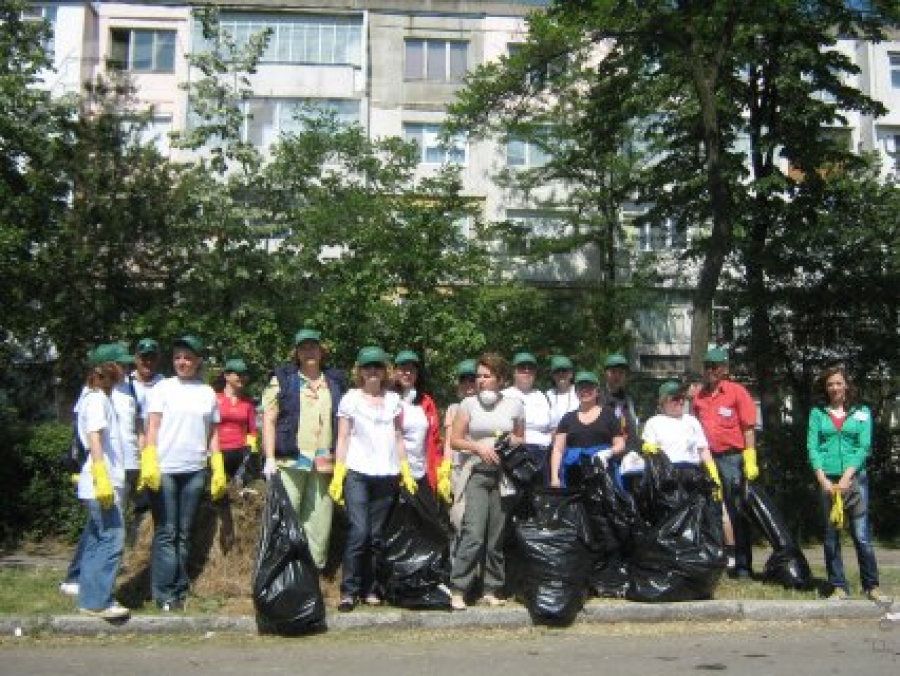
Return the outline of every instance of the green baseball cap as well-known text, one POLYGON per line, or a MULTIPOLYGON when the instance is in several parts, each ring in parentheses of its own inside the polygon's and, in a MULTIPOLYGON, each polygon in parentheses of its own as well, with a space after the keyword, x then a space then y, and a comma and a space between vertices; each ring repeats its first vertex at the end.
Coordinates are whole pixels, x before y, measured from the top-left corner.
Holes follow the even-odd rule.
POLYGON ((675 396, 683 393, 684 387, 676 381, 666 381, 660 385, 658 390, 659 400, 661 401, 667 397, 675 396))
POLYGON ((519 352, 514 355, 513 362, 512 361, 513 366, 518 366, 524 364, 529 364, 537 366, 537 360, 534 355, 529 352, 519 352))
POLYGON ((294 346, 298 345, 303 342, 308 341, 312 341, 317 343, 321 343, 321 333, 315 329, 305 328, 296 332, 294 339, 294 346))
POLYGON ((244 360, 240 358, 234 358, 232 359, 228 359, 225 364, 223 370, 225 372, 232 372, 242 374, 247 373, 249 370, 244 360))
POLYGON ((360 366, 371 364, 382 364, 386 365, 390 360, 390 356, 380 347, 376 346, 367 346, 360 349, 357 356, 356 363, 360 366))
POLYGON ((173 343, 173 348, 186 348, 199 356, 202 356, 204 346, 201 340, 195 336, 191 335, 184 335, 177 339, 173 343))
POLYGON ((574 370, 574 365, 571 359, 565 356, 559 355, 553 355, 550 360, 550 371, 570 370, 574 370))
POLYGON ((118 362, 122 345, 112 343, 97 345, 89 354, 89 365, 93 368, 109 362, 118 362))
POLYGON ((118 355, 115 361, 122 364, 134 364, 135 360, 134 356, 129 351, 125 345, 121 343, 115 343, 113 344, 117 351, 118 355))
POLYGON ((599 387, 600 383, 600 379, 598 375, 591 371, 579 371, 574 378, 574 382, 576 386, 583 383, 589 383, 599 387))
POLYGON ((159 353, 159 345, 157 341, 151 338, 147 337, 138 341, 136 348, 136 354, 141 355, 159 353))
POLYGON ((604 364, 604 368, 608 368, 623 367, 629 370, 630 366, 628 361, 623 355, 615 353, 617 354, 612 354, 607 357, 604 364))
POLYGON ((473 359, 466 359, 459 363, 456 368, 456 373, 457 377, 468 376, 473 376, 477 375, 477 362, 473 359))
POLYGON ((703 362, 705 364, 727 364, 729 360, 727 351, 721 348, 713 348, 708 350, 704 357, 703 362))
POLYGON ((411 362, 413 363, 420 364, 420 359, 418 355, 415 351, 409 350, 401 350, 396 356, 394 360, 396 364, 411 362))

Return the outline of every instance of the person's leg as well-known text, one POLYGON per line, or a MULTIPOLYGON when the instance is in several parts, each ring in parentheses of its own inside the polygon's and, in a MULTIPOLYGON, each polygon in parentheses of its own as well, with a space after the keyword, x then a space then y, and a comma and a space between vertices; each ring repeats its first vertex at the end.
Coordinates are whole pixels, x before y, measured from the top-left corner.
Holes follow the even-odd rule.
POLYGON ((190 554, 192 528, 203 493, 207 483, 207 470, 203 470, 179 475, 181 486, 179 497, 177 531, 176 535, 177 567, 177 576, 174 584, 175 600, 183 601, 187 596, 190 584, 187 565, 190 554))
POLYGON ((125 541, 127 547, 132 549, 135 543, 137 531, 134 525, 138 518, 137 507, 136 505, 138 496, 137 487, 140 472, 137 468, 132 470, 126 470, 122 494, 123 494, 123 499, 121 504, 124 517, 125 531, 126 536, 125 541))
POLYGON ((490 504, 488 492, 490 487, 496 483, 496 478, 473 471, 465 488, 466 508, 461 520, 459 536, 456 543, 451 566, 450 587, 458 593, 465 594, 471 590, 480 564, 482 563, 490 504))
POLYGON ((861 586, 864 592, 879 588, 879 572, 872 542, 868 510, 869 500, 869 489, 868 478, 867 474, 860 474, 856 479, 860 495, 860 504, 853 509, 855 516, 850 517, 850 530, 856 552, 860 573, 861 586))
POLYGON ((175 583, 178 578, 178 561, 176 543, 180 486, 174 475, 162 473, 158 491, 148 491, 154 525, 154 532, 152 550, 151 579, 152 596, 158 605, 176 599, 175 583))
POLYGON ((331 474, 323 474, 312 470, 304 473, 305 477, 305 484, 302 494, 302 499, 298 515, 302 526, 306 535, 311 555, 316 566, 321 571, 327 563, 328 557, 334 504, 327 492, 331 478, 331 474))
POLYGON ((343 564, 343 575, 341 585, 341 596, 357 599, 363 591, 363 559, 369 548, 369 492, 366 477, 350 469, 344 482, 344 497, 348 521, 348 529, 343 564))
POLYGON ((505 586, 505 570, 504 547, 505 535, 508 515, 504 508, 504 503, 501 498, 499 488, 499 479, 495 479, 494 485, 487 491, 487 521, 485 542, 484 587, 485 594, 497 596, 502 594, 505 586))
POLYGON ((86 540, 82 561, 79 591, 79 607, 89 610, 101 611, 115 604, 114 593, 116 577, 121 563, 124 544, 124 527, 121 510, 119 504, 104 510, 95 499, 86 501, 89 514, 89 525, 86 530, 89 534, 86 540))
POLYGON ((389 476, 374 478, 370 481, 369 523, 370 549, 368 555, 364 557, 363 590, 365 596, 378 595, 376 580, 376 564, 382 548, 384 531, 393 506, 396 500, 399 490, 398 478, 389 476))
POLYGON ((827 581, 836 589, 840 589, 849 594, 849 587, 845 575, 841 553, 840 534, 831 521, 830 516, 832 504, 832 499, 830 495, 820 491, 820 499, 825 529, 823 544, 827 581))
POLYGON ((742 456, 737 454, 715 456, 715 460, 723 486, 723 502, 730 521, 734 539, 735 562, 734 569, 736 575, 745 576, 750 574, 752 563, 752 554, 748 543, 752 542, 752 532, 749 527, 749 523, 742 515, 741 505, 743 501, 742 491, 744 490, 742 466, 742 456))
MULTIPOLYGON (((81 563, 86 544, 86 540, 89 536, 89 526, 91 522, 91 518, 90 511, 85 507, 86 512, 85 523, 65 575, 64 585, 78 585, 81 571, 81 563)), ((82 500, 82 505, 86 504, 82 500)))

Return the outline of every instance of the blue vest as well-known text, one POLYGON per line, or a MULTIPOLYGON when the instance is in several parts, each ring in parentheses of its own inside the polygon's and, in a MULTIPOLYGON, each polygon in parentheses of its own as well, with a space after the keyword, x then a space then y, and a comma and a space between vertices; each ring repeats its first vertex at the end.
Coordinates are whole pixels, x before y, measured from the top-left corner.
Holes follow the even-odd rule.
MULTIPOLYGON (((302 381, 296 364, 286 364, 277 368, 274 374, 278 381, 279 388, 278 399, 278 414, 275 425, 275 456, 296 458, 299 453, 297 438, 300 415, 300 394, 302 381)), ((346 389, 343 373, 334 369, 324 370, 324 376, 332 399, 332 451, 337 435, 337 412, 339 403, 346 389)))

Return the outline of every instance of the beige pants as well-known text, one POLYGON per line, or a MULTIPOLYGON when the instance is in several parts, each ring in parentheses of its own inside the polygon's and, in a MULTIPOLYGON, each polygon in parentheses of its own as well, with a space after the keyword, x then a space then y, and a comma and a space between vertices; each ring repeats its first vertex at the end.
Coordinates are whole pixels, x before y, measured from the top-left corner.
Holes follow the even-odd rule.
POLYGON ((327 561, 333 512, 333 503, 327 492, 332 476, 333 475, 281 466, 280 470, 282 479, 292 505, 297 513, 300 524, 307 538, 313 561, 320 570, 324 568, 327 561))

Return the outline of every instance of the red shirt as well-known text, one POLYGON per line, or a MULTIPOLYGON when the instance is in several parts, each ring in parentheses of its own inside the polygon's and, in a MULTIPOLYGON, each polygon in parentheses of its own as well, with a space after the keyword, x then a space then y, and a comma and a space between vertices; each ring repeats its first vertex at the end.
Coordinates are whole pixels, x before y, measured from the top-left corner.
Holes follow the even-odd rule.
POLYGON ((217 393, 217 400, 220 412, 219 435, 219 446, 224 451, 241 449, 247 445, 246 435, 257 433, 255 406, 250 398, 240 397, 234 402, 224 393, 217 393))
POLYGON ((699 419, 712 453, 719 454, 732 449, 744 450, 745 446, 744 431, 756 425, 756 407, 749 393, 742 385, 723 379, 712 391, 702 388, 693 401, 692 413, 699 419))

